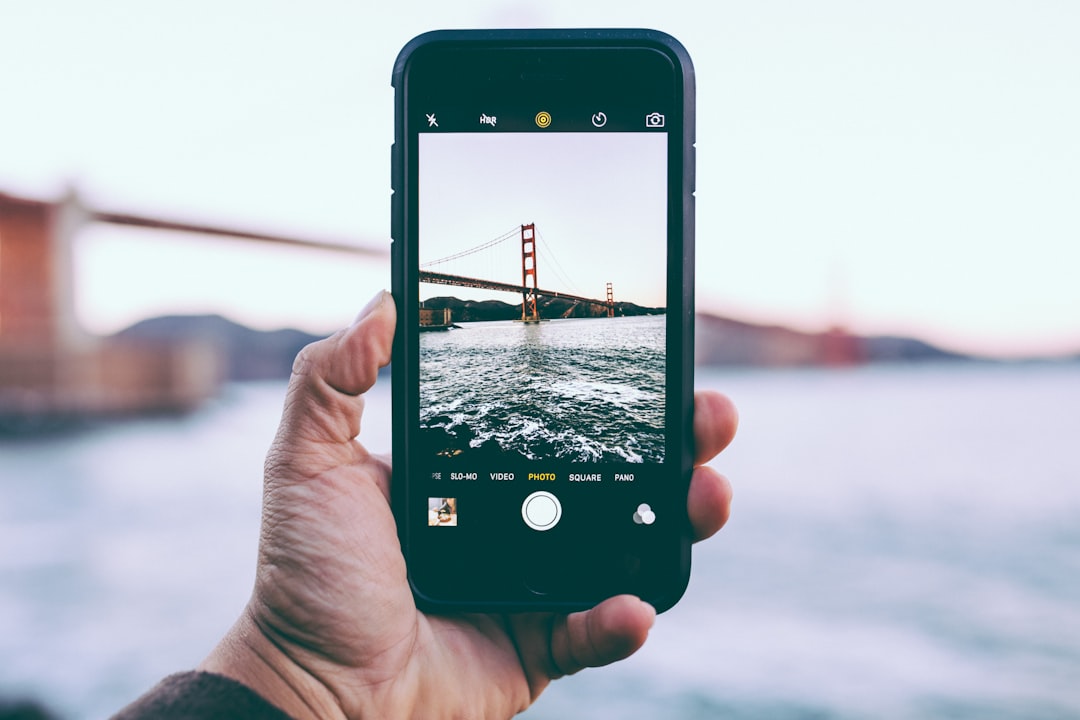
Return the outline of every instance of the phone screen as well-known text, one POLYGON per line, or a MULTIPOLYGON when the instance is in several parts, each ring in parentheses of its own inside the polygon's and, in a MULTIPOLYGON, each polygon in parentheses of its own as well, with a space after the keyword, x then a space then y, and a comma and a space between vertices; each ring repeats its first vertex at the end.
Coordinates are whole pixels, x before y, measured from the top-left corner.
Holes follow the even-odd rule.
POLYGON ((405 84, 405 198, 407 259, 399 303, 405 347, 393 363, 396 383, 400 358, 407 365, 402 393, 410 410, 403 415, 408 448, 395 453, 395 486, 399 481, 399 456, 406 459, 408 489, 398 509, 412 582, 419 595, 454 604, 585 605, 621 591, 649 595, 651 586, 677 584, 685 559, 685 493, 686 315, 683 156, 685 126, 677 73, 670 58, 655 50, 621 47, 594 49, 485 47, 448 50, 414 67, 405 84))

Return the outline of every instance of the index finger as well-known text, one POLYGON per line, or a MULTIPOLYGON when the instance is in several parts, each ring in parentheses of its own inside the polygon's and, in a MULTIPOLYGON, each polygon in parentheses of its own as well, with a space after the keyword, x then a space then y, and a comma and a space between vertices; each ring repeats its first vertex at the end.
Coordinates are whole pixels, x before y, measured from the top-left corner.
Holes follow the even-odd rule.
POLYGON ((695 443, 695 454, 694 465, 700 465, 706 463, 727 447, 734 438, 738 425, 738 412, 731 400, 724 395, 714 391, 699 391, 695 393, 693 422, 695 443))

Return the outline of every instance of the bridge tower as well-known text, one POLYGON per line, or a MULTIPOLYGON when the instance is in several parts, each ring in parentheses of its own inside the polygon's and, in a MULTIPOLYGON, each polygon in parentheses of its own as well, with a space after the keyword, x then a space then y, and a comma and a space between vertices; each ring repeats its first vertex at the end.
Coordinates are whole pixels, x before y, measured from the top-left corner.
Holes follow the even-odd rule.
POLYGON ((613 319, 614 313, 613 286, 611 282, 606 282, 606 302, 608 317, 613 319))
POLYGON ((536 247, 535 228, 534 224, 521 225, 522 263, 522 322, 531 323, 540 322, 541 320, 537 307, 536 247))
POLYGON ((55 353, 88 349, 94 342, 78 323, 75 309, 73 239, 88 215, 71 191, 57 203, 27 199, 0 193, 0 355, 15 352, 55 353))

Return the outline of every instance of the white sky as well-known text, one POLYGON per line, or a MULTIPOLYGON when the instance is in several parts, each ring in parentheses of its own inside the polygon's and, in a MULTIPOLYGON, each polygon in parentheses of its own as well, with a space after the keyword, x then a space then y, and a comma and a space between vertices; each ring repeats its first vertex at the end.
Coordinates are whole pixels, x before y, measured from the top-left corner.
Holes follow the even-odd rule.
MULTIPOLYGON (((1063 1, 925 0, 886 3, 845 0, 698 3, 558 0, 385 3, 260 1, 149 3, 132 0, 0 0, 0 189, 42 197, 58 195, 69 181, 93 204, 130 211, 328 238, 385 244, 389 225, 389 146, 392 140, 391 66, 399 48, 413 35, 439 26, 653 26, 679 37, 693 56, 698 74, 698 305, 703 310, 817 330, 838 319, 857 331, 912 333, 952 348, 1006 354, 1073 351, 1080 347, 1080 3, 1063 1)), ((112 331, 146 314, 211 310, 262 327, 297 325, 324 332, 346 321, 388 278, 388 263, 100 227, 81 237, 76 292, 84 324, 94 331, 112 331)))
MULTIPOLYGON (((523 224, 534 224, 538 237, 537 281, 540 288, 604 300, 607 281, 612 283, 616 299, 650 307, 665 307, 667 135, 663 133, 592 133, 425 133, 420 136, 419 154, 420 258, 421 264, 475 247, 523 224)), ((429 268, 433 271, 520 284, 522 268, 520 233, 497 247, 429 268)), ((421 289, 421 299, 437 295, 519 302, 513 295, 426 284, 421 289)))

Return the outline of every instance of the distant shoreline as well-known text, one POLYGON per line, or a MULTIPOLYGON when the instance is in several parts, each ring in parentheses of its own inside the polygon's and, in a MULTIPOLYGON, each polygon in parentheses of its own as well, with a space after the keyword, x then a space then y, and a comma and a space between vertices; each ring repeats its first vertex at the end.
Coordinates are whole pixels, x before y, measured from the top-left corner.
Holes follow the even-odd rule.
MULTIPOLYGON (((834 333, 809 333, 778 326, 765 326, 702 313, 696 316, 696 364, 701 367, 726 367, 769 368, 851 366, 885 363, 970 362, 1046 362, 1063 363, 1080 362, 1080 355, 1062 358, 1032 358, 1006 361, 948 351, 915 338, 883 336, 874 337, 834 333), (830 342, 852 345, 857 354, 846 363, 829 363, 830 342)), ((216 347, 223 354, 226 380, 280 379, 289 377, 295 356, 302 347, 323 337, 293 329, 266 331, 255 330, 217 315, 165 316, 144 320, 120 332, 116 336, 152 343, 163 343, 197 338, 216 347)), ((515 317, 521 313, 517 305, 515 317)))

